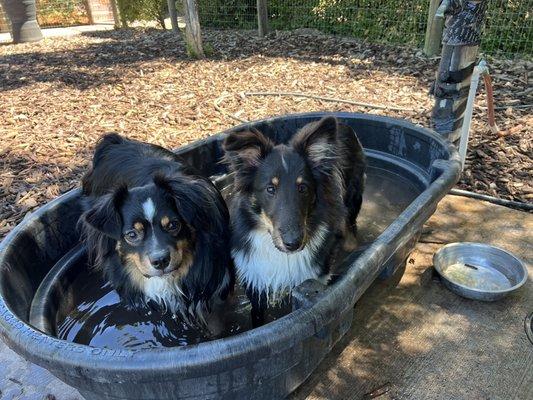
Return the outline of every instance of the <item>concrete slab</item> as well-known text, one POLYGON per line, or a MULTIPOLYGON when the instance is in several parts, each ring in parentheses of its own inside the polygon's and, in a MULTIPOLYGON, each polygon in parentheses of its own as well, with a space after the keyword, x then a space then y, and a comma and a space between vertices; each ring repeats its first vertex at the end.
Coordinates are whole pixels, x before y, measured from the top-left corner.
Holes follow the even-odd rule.
MULTIPOLYGON (((114 24, 95 24, 91 25, 84 25, 68 27, 48 28, 43 28, 42 33, 45 38, 56 37, 65 37, 79 35, 86 32, 105 31, 114 29, 114 24)), ((133 27, 141 26, 148 27, 160 28, 160 26, 153 22, 136 22, 129 24, 133 27)), ((12 43, 11 33, 0 33, 0 43, 12 43)), ((178 25, 179 29, 185 29, 185 22, 184 17, 178 15, 178 25)), ((172 29, 170 18, 164 20, 167 31, 172 29)))
MULTIPOLYGON (((67 27, 53 28, 48 28, 42 29, 43 36, 46 38, 53 37, 62 37, 79 35, 85 32, 103 31, 115 29, 113 24, 96 24, 94 25, 87 25, 67 27)), ((10 43, 12 40, 10 33, 0 33, 0 43, 10 43)))
POLYGON ((0 339, 0 399, 5 400, 83 400, 80 394, 73 388, 67 385, 42 368, 26 361, 11 350, 0 339))
MULTIPOLYGON (((496 245, 509 250, 528 263, 529 275, 533 277, 533 215, 462 197, 448 196, 441 202, 436 213, 427 223, 420 242, 406 264, 404 275, 399 274, 387 281, 376 282, 356 305, 353 327, 306 382, 289 398, 293 400, 314 399, 422 399, 447 400, 452 399, 533 400, 533 345, 528 341, 524 328, 524 319, 533 309, 533 285, 531 278, 519 292, 495 303, 483 303, 461 298, 448 291, 433 274, 431 259, 434 252, 444 244, 456 241, 479 241, 496 245)), ((82 399, 79 393, 61 382, 43 369, 25 361, 0 342, 0 398, 4 400, 20 399, 27 400, 47 399, 66 400, 82 399)))

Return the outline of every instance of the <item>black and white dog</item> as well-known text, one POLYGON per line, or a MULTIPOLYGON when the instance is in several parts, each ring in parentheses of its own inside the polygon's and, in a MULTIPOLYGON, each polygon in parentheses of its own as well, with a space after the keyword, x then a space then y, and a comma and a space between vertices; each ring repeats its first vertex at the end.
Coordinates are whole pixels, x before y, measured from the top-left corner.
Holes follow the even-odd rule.
POLYGON ((179 315, 188 321, 203 323, 214 302, 224 299, 233 288, 235 277, 229 249, 229 217, 226 205, 219 192, 209 180, 193 174, 191 170, 183 164, 175 154, 161 147, 124 138, 116 134, 108 134, 101 139, 96 148, 91 169, 83 178, 82 187, 86 208, 80 220, 84 236, 91 259, 126 302, 138 306, 150 304, 179 315))
POLYGON ((234 194, 230 204, 230 212, 232 223, 232 253, 239 280, 243 283, 252 302, 252 316, 255 324, 261 324, 266 306, 270 303, 279 301, 295 287, 308 279, 317 279, 326 283, 329 277, 330 261, 334 247, 351 236, 352 242, 356 232, 356 218, 361 207, 364 182, 365 159, 362 147, 354 131, 349 126, 339 125, 335 117, 325 117, 319 121, 308 124, 295 134, 288 144, 276 144, 260 132, 254 129, 231 133, 224 141, 225 159, 234 175, 234 194))

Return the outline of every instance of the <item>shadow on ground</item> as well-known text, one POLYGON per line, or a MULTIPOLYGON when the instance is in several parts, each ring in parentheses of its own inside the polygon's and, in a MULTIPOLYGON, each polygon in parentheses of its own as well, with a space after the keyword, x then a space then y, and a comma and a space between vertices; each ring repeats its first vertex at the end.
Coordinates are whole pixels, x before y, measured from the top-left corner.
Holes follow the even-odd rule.
POLYGON ((356 304, 352 327, 312 375, 290 398, 294 399, 429 399, 436 400, 459 399, 529 399, 533 392, 533 349, 524 330, 524 318, 532 311, 533 297, 533 284, 530 280, 517 292, 497 302, 491 303, 479 302, 459 297, 447 290, 433 273, 431 256, 444 244, 455 241, 481 241, 503 247, 525 260, 532 274, 530 245, 533 217, 529 214, 477 201, 448 195, 427 224, 421 241, 408 259, 407 267, 402 278, 401 271, 391 281, 377 281, 356 304))

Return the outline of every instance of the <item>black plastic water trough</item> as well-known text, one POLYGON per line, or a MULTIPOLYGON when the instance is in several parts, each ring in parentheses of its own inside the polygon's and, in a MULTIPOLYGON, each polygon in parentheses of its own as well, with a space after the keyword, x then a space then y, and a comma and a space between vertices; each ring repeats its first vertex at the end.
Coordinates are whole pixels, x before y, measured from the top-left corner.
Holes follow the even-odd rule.
MULTIPOLYGON (((72 190, 26 217, 0 245, 0 334, 7 344, 25 358, 47 369, 63 381, 77 388, 86 399, 280 399, 298 387, 312 372, 351 325, 354 304, 380 273, 392 271, 403 262, 417 240, 422 225, 434 211, 438 202, 456 182, 460 173, 460 164, 455 150, 431 131, 401 120, 360 114, 337 113, 339 120, 353 127, 360 138, 369 160, 369 174, 378 173, 373 184, 385 186, 386 203, 395 206, 394 188, 407 188, 412 197, 372 238, 366 249, 349 255, 345 261, 346 271, 334 284, 325 287, 315 282, 305 282, 294 293, 293 312, 267 325, 226 338, 189 346, 143 350, 98 348, 64 341, 40 331, 29 324, 30 307, 36 291, 49 270, 79 241, 76 224, 80 211, 79 190, 72 190), (380 178, 380 170, 388 176, 389 182, 380 178)), ((177 150, 206 176, 224 176, 224 166, 220 165, 222 133, 184 147, 177 150)), ((311 121, 323 117, 324 113, 288 115, 251 124, 278 141, 285 141, 299 128, 311 121)), ((365 214, 364 205, 359 226, 363 236, 385 210, 365 214)), ((364 202, 371 205, 381 192, 377 190, 366 195, 364 202)))

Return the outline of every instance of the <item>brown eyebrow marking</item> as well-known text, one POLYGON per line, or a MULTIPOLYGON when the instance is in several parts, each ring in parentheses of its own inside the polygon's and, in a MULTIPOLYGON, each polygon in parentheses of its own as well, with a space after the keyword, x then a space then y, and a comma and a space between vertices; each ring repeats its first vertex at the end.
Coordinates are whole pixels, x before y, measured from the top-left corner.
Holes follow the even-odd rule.
POLYGON ((161 224, 162 226, 166 226, 168 225, 170 221, 169 217, 165 216, 161 218, 161 224))
POLYGON ((273 185, 277 186, 278 184, 279 186, 279 178, 277 177, 273 177, 271 181, 273 185))
POLYGON ((301 184, 303 182, 303 178, 302 176, 298 176, 296 180, 297 185, 298 184, 301 184))
POLYGON ((135 222, 134 224, 134 228, 139 231, 143 230, 144 228, 143 224, 140 222, 135 222))

